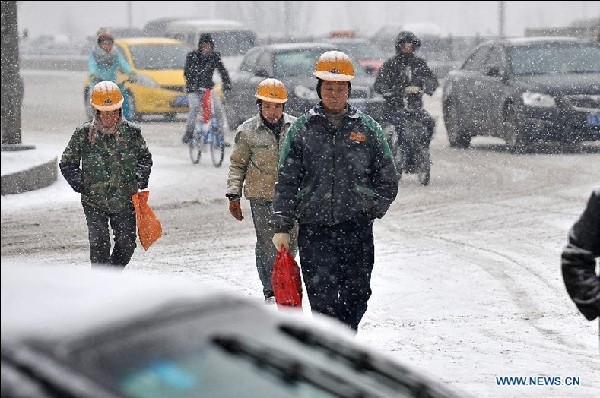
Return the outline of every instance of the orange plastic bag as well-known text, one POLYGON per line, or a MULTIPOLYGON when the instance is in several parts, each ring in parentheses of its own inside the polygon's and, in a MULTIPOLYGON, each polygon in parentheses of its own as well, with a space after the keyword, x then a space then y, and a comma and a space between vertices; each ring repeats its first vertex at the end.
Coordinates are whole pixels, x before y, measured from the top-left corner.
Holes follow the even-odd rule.
POLYGON ((291 307, 302 308, 302 282, 300 274, 300 269, 291 253, 284 248, 276 253, 272 274, 272 285, 276 302, 279 307, 291 307))
POLYGON ((162 227, 160 221, 148 203, 149 191, 141 191, 136 194, 132 195, 132 198, 136 214, 137 222, 137 231, 140 242, 145 250, 146 250, 157 240, 162 236, 162 227))

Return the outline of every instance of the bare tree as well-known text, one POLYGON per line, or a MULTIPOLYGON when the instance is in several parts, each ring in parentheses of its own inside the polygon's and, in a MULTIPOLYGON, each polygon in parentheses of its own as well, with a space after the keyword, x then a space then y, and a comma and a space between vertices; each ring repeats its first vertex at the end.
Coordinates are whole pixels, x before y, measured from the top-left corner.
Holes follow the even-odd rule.
POLYGON ((2 49, 1 66, 1 117, 2 121, 1 132, 1 136, 2 144, 21 144, 21 112, 22 100, 21 96, 22 84, 19 73, 19 60, 17 18, 17 1, 1 1, 1 45, 2 49))

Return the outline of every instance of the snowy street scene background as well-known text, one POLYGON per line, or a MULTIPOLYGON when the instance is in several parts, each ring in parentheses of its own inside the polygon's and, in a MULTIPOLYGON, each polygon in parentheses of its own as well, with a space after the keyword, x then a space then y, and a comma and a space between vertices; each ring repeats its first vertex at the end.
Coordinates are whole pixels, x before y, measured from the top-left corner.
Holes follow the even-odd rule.
MULTIPOLYGON (((580 314, 566 292, 560 270, 560 255, 569 229, 581 213, 593 188, 600 186, 600 141, 571 145, 539 144, 526 154, 512 154, 500 138, 475 137, 468 149, 450 148, 442 116, 441 87, 424 104, 437 122, 431 148, 431 182, 423 187, 412 174, 403 176, 396 200, 383 218, 374 222, 375 265, 372 277, 372 296, 355 338, 474 397, 600 397, 600 346, 598 321, 589 322, 580 314), (508 385, 502 381, 509 377, 524 377, 541 381, 536 385, 508 385)), ((245 220, 238 222, 230 215, 225 190, 231 147, 226 148, 224 165, 215 168, 207 155, 195 166, 180 139, 185 130, 185 113, 168 122, 162 117, 148 117, 139 122, 155 162, 149 182, 150 204, 163 224, 163 236, 146 252, 139 245, 124 273, 175 275, 225 288, 262 302, 262 289, 255 266, 255 235, 247 200, 241 199, 245 220)), ((89 248, 86 224, 79 197, 59 174, 57 181, 45 188, 1 197, 1 265, 55 264, 70 267, 89 267, 89 248)), ((25 94, 21 113, 22 144, 36 146, 32 153, 2 151, 2 176, 60 156, 75 128, 86 121, 83 98, 85 71, 80 68, 41 68, 21 68, 25 94)), ((462 2, 446 13, 449 23, 443 23, 443 8, 436 2, 423 2, 428 8, 404 12, 394 6, 407 6, 409 2, 385 2, 371 12, 358 2, 327 2, 328 11, 311 17, 317 2, 278 2, 293 9, 294 30, 323 35, 334 29, 354 29, 371 35, 385 21, 376 19, 384 11, 405 23, 425 21, 428 16, 436 16, 435 23, 452 35, 497 35, 497 2, 462 2), (336 14, 333 3, 349 4, 347 9, 366 18, 362 26, 345 14, 336 14), (328 24, 326 16, 341 15, 340 24, 328 24), (493 3, 483 12, 477 3, 493 3)), ((90 5, 85 15, 80 14, 79 3, 57 2, 55 10, 33 9, 29 2, 19 2, 19 34, 27 27, 30 41, 42 35, 84 38, 94 34, 100 25, 141 28, 145 22, 162 15, 142 2, 102 2, 102 13, 90 5), (133 18, 128 22, 126 3, 131 3, 133 18)), ((565 26, 576 20, 600 16, 600 2, 585 2, 525 2, 522 9, 514 2, 507 2, 507 35, 522 35, 525 27, 565 26)), ((200 4, 210 4, 210 17, 221 18, 227 2, 172 2, 177 16, 199 14, 200 4)), ((271 17, 263 4, 247 13, 271 17)), ((305 296, 303 316, 310 317, 310 306, 305 296)), ((233 143, 233 130, 226 131, 226 140, 233 143)), ((280 16, 274 31, 283 30, 280 16)), ((269 32, 259 31, 260 38, 269 32)))
MULTIPOLYGON (((397 199, 386 216, 375 223, 376 260, 372 283, 373 295, 356 337, 475 396, 488 397, 524 396, 531 397, 596 397, 600 391, 598 323, 586 321, 567 296, 560 273, 560 252, 566 241, 567 230, 583 209, 591 189, 600 182, 599 160, 600 146, 588 143, 567 154, 547 146, 527 155, 510 155, 501 140, 476 137, 470 150, 449 149, 441 119, 439 92, 425 104, 438 121, 432 147, 432 181, 424 188, 410 175, 402 179, 397 199), (579 377, 580 386, 498 386, 496 378, 504 376, 579 377)), ((164 236, 146 252, 139 247, 125 272, 175 274, 212 283, 260 300, 263 294, 254 264, 254 234, 247 202, 243 201, 246 218, 240 223, 229 215, 224 194, 228 163, 217 169, 205 159, 193 166, 181 138, 184 127, 183 118, 174 123, 149 120, 141 124, 155 161, 150 181, 150 202, 163 224, 164 236)), ((89 267, 87 231, 78 197, 61 177, 50 187, 22 194, 2 196, 2 264, 62 264, 79 267, 89 267)), ((35 144, 42 157, 59 156, 75 127, 85 120, 81 94, 84 72, 23 71, 26 93, 23 111, 23 144, 35 144)), ((2 154, 2 171, 18 166, 19 159, 2 154)), ((304 316, 310 316, 307 302, 304 316)))

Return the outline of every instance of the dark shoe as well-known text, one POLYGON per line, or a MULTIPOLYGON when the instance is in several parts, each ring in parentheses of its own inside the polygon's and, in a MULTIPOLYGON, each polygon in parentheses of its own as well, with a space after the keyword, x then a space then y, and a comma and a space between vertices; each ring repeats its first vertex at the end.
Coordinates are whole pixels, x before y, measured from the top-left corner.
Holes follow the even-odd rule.
POLYGON ((182 136, 182 141, 184 144, 188 144, 192 137, 193 131, 188 129, 185 133, 183 137, 182 136))

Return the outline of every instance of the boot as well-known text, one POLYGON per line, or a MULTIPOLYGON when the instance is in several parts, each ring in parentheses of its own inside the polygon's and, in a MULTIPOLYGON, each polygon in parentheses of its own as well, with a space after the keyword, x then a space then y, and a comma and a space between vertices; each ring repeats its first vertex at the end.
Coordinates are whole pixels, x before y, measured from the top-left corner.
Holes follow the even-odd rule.
POLYGON ((190 128, 186 128, 186 131, 183 137, 182 136, 182 141, 184 144, 188 144, 192 137, 193 131, 194 130, 190 128))

